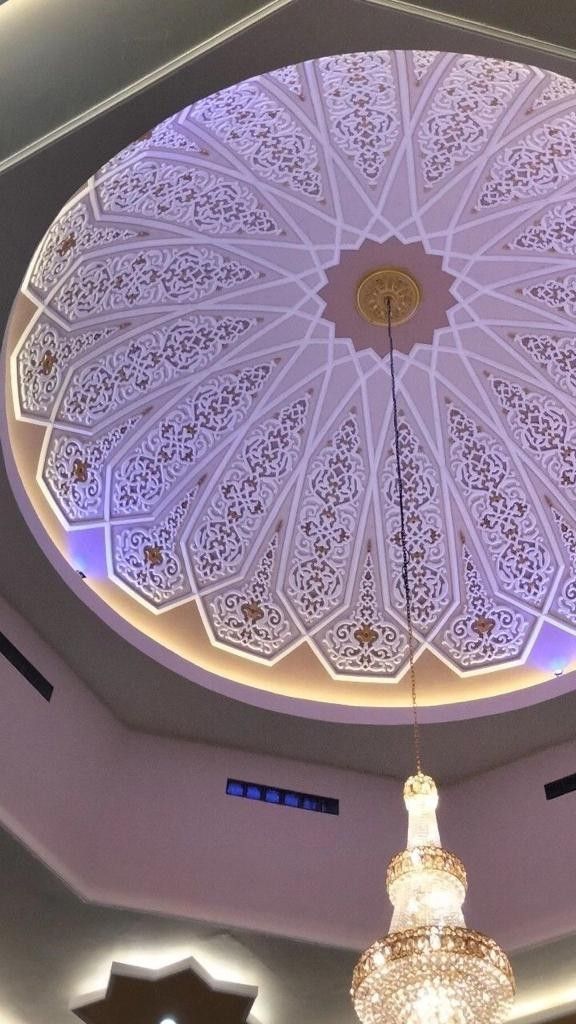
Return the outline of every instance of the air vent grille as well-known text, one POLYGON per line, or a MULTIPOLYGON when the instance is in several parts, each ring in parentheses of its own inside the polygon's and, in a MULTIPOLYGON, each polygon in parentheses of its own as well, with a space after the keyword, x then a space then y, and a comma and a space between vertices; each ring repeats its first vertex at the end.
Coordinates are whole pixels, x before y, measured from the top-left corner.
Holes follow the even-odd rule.
POLYGON ((13 666, 34 688, 46 701, 50 701, 53 693, 53 686, 46 679, 14 645, 4 634, 0 632, 0 654, 4 656, 13 666))
POLYGON ((544 787, 547 800, 552 800, 571 792, 576 791, 576 773, 547 783, 544 787))

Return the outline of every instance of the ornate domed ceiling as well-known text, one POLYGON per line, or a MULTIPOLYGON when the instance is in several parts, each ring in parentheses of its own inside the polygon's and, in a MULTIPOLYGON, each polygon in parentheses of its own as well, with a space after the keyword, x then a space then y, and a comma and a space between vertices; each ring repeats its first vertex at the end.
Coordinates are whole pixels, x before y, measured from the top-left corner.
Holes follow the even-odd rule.
POLYGON ((11 319, 7 364, 9 446, 24 488, 21 504, 86 580, 78 585, 117 623, 129 623, 133 640, 194 678, 251 701, 259 691, 321 703, 398 708, 408 703, 406 638, 386 335, 374 320, 379 288, 358 290, 377 269, 413 291, 409 316, 396 326, 400 413, 422 704, 450 704, 530 690, 576 663, 576 83, 518 63, 465 55, 382 51, 325 58, 249 80, 188 107, 122 152, 96 174, 57 217, 34 256, 11 319))

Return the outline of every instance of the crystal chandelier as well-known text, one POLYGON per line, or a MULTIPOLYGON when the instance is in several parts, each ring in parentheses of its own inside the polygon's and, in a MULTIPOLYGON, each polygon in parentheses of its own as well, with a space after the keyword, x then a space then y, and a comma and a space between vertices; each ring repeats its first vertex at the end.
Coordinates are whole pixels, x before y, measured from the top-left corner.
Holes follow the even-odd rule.
POLYGON ((362 1024, 497 1024, 506 1017, 516 989, 508 957, 493 940, 466 927, 462 907, 466 891, 466 871, 460 859, 442 848, 436 816, 438 796, 434 780, 422 772, 414 663, 414 644, 401 463, 401 441, 399 432, 392 330, 392 299, 387 299, 387 319, 390 357, 391 388, 402 555, 402 575, 405 595, 412 702, 416 772, 404 785, 404 800, 408 814, 407 848, 391 859, 387 872, 386 887, 394 909, 389 934, 375 942, 364 952, 354 970, 351 993, 355 1010, 362 1024))

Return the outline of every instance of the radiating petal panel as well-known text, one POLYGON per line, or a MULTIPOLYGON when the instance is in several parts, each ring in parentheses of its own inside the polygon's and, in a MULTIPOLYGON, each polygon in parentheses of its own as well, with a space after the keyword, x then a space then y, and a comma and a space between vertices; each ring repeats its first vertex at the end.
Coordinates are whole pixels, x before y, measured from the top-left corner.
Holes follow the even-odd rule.
POLYGON ((516 92, 529 75, 529 69, 520 64, 487 58, 482 59, 464 54, 453 62, 445 78, 436 91, 419 129, 418 138, 424 181, 429 188, 442 180, 464 162, 476 156, 486 144, 496 124, 516 92))
POLYGON ((396 676, 407 656, 407 635, 396 621, 387 615, 382 605, 383 588, 377 572, 372 553, 368 549, 359 569, 359 581, 354 601, 347 613, 338 618, 326 631, 321 639, 322 649, 334 674, 346 676, 362 676, 386 678, 396 676))
MULTIPOLYGON (((247 317, 220 317, 191 314, 149 330, 132 332, 129 340, 108 348, 106 353, 83 363, 71 376, 58 408, 58 420, 91 427, 128 404, 153 396, 156 392, 179 382, 184 386, 192 374, 200 372, 241 339, 255 326, 255 320, 247 317)), ((38 359, 41 374, 48 359, 45 352, 38 359)), ((43 346, 50 342, 43 338, 43 346)), ((97 348, 91 342, 89 348, 97 348)))
POLYGON ((268 94, 257 80, 253 79, 200 101, 192 109, 192 119, 204 127, 245 161, 254 173, 265 181, 270 181, 279 186, 285 186, 292 192, 317 201, 323 199, 323 188, 316 143, 306 128, 298 123, 291 112, 268 94))
POLYGON ((239 453, 218 483, 216 493, 193 535, 190 546, 190 555, 200 585, 214 581, 240 570, 249 547, 261 522, 265 522, 280 487, 288 481, 298 461, 309 405, 309 395, 305 395, 280 409, 277 413, 260 424, 248 437, 239 453))
POLYGON ((106 507, 106 467, 110 458, 119 445, 126 443, 132 431, 142 418, 139 413, 119 421, 112 427, 89 439, 81 434, 75 434, 58 429, 52 432, 45 456, 43 470, 43 480, 54 503, 70 524, 104 519, 106 507))
MULTIPOLYGON (((413 621, 417 629, 424 634, 429 633, 451 601, 451 582, 447 568, 449 560, 445 541, 446 531, 441 508, 442 496, 440 492, 438 472, 408 422, 404 419, 399 423, 400 455, 405 513, 406 538, 410 569, 410 580, 413 621)), ((402 573, 403 563, 396 456, 395 450, 391 450, 384 463, 382 474, 381 497, 382 521, 385 527, 386 552, 389 577, 392 581, 391 594, 392 605, 400 616, 406 611, 406 597, 402 573)))
POLYGON ((500 442, 490 433, 454 404, 447 407, 448 432, 450 448, 450 467, 454 480, 468 507, 474 527, 494 568, 500 586, 506 591, 536 607, 542 607, 550 588, 555 567, 524 488, 515 471, 513 463, 500 442))
POLYGON ((464 540, 461 546, 461 575, 464 593, 463 604, 442 635, 441 644, 448 656, 463 669, 471 670, 501 662, 509 662, 522 653, 531 626, 535 623, 534 617, 520 612, 511 605, 495 597, 483 576, 478 562, 464 540))
POLYGON ((148 159, 122 168, 116 175, 107 177, 98 187, 98 196, 103 210, 111 213, 137 215, 167 223, 173 222, 210 235, 245 233, 249 236, 278 236, 281 230, 272 213, 266 209, 253 189, 238 181, 202 168, 187 167, 169 162, 148 159))
POLYGON ((142 599, 156 608, 161 608, 177 600, 181 600, 192 592, 180 546, 180 536, 192 501, 196 498, 200 484, 198 484, 155 525, 123 528, 113 526, 111 544, 114 575, 131 589, 142 599))
POLYGON ((384 51, 371 54, 352 54, 323 58, 319 62, 324 100, 327 108, 330 131, 336 148, 348 158, 368 183, 374 183, 381 176, 387 158, 400 134, 400 126, 397 95, 391 55, 384 51), (374 147, 374 138, 380 139, 378 148, 374 147))
POLYGON ((217 292, 237 287, 257 279, 257 270, 206 246, 193 250, 183 247, 152 247, 90 260, 83 264, 82 273, 64 282, 54 297, 54 309, 70 323, 95 316, 128 311, 148 306, 157 307, 201 300, 217 292))
POLYGON ((309 463, 305 490, 301 497, 292 556, 288 572, 286 593, 294 610, 308 627, 321 620, 342 601, 352 549, 356 536, 359 515, 366 477, 356 414, 351 411, 327 443, 309 463))
POLYGON ((205 604, 216 639, 232 646, 243 652, 266 660, 280 653, 299 636, 296 626, 276 596, 276 579, 279 535, 276 531, 244 584, 236 585, 219 592, 205 604))
POLYGON ((263 363, 209 379, 151 427, 134 452, 130 452, 114 470, 111 489, 112 514, 116 516, 130 516, 134 514, 153 512, 162 498, 180 482, 196 472, 198 465, 218 440, 235 430, 247 415, 252 404, 264 386, 273 369, 273 364, 263 363))

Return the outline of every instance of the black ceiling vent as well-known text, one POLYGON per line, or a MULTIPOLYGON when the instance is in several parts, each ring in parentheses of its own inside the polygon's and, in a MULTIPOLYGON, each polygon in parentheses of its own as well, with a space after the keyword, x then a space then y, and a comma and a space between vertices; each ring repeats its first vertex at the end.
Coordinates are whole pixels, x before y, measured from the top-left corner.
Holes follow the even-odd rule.
POLYGON ((53 686, 46 679, 11 642, 4 634, 0 632, 0 652, 34 688, 46 701, 50 701, 53 693, 53 686))
POLYGON ((576 773, 572 774, 545 784, 544 788, 547 800, 552 800, 571 792, 576 791, 576 773))

